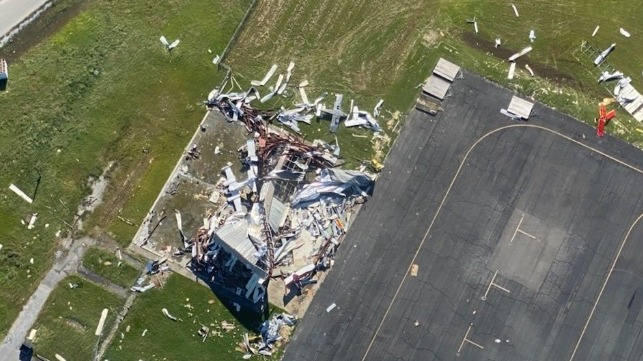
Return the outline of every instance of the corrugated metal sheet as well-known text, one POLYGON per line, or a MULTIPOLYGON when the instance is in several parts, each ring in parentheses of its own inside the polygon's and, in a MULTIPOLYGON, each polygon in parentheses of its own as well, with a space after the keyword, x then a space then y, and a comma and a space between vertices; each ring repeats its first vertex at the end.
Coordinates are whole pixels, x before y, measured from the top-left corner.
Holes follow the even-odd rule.
POLYGON ((460 67, 442 58, 440 58, 433 72, 434 74, 439 76, 451 82, 455 79, 458 74, 460 70, 460 67))
POLYGON ((423 87, 423 91, 427 94, 432 96, 443 101, 450 86, 450 83, 435 75, 431 75, 427 80, 423 87))
POLYGON ((270 226, 275 233, 278 233, 279 229, 283 226, 288 215, 289 208, 283 203, 276 198, 272 198, 269 208, 266 208, 268 219, 270 226))
POLYGON ((618 97, 621 98, 634 99, 634 100, 623 105, 623 108, 635 118, 639 122, 643 121, 643 98, 639 92, 630 84, 628 84, 619 91, 618 97))
POLYGON ((517 97, 513 96, 508 108, 507 111, 520 117, 523 119, 528 119, 531 113, 533 107, 533 103, 517 97))
POLYGON ((220 245, 226 251, 234 255, 249 268, 253 270, 253 272, 259 274, 262 278, 267 275, 266 271, 256 265, 260 261, 256 256, 257 249, 256 248, 248 236, 248 221, 243 219, 234 223, 224 225, 214 234, 214 241, 220 245))

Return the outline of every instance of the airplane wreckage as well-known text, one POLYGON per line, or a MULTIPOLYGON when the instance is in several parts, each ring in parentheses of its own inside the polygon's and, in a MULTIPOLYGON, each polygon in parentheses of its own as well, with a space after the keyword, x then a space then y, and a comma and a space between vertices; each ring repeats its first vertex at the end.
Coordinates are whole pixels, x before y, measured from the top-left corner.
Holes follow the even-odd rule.
POLYGON ((351 102, 350 114, 341 111, 343 95, 337 94, 332 108, 326 108, 322 103, 326 93, 310 103, 304 90, 307 80, 294 87, 301 97, 301 102, 292 110, 261 111, 249 105, 253 101, 264 102, 286 91, 294 64, 290 64, 286 77, 280 75, 268 94, 261 97, 258 88, 264 86, 276 71, 274 65, 262 81, 253 81, 250 90, 236 93, 220 91, 226 84, 211 92, 206 103, 209 109, 218 109, 229 122, 243 122, 249 134, 249 138, 238 150, 240 164, 229 163, 221 171, 222 176, 216 185, 219 199, 225 199, 220 208, 207 216, 202 225, 190 239, 183 232, 178 210, 176 216, 184 246, 175 252, 175 256, 191 255, 190 268, 197 276, 209 284, 238 311, 262 312, 266 310, 268 281, 272 278, 281 278, 285 286, 285 295, 298 295, 306 285, 316 283, 316 273, 329 268, 333 263, 333 257, 348 228, 357 205, 364 203, 374 187, 374 176, 360 171, 339 169, 339 146, 318 140, 308 144, 293 134, 276 130, 270 123, 280 123, 299 133, 298 122, 310 123, 313 116, 330 118, 330 131, 335 133, 343 120, 346 127, 361 126, 377 132, 381 130, 376 120, 382 105, 381 100, 371 113, 360 110, 351 102))

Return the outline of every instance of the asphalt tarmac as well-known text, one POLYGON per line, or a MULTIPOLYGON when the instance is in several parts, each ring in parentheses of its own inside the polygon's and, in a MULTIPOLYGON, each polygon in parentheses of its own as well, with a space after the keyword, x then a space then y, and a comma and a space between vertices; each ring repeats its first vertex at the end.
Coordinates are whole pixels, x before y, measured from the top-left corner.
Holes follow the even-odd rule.
POLYGON ((529 122, 518 122, 500 114, 500 109, 508 106, 512 93, 464 71, 462 80, 457 78, 442 106, 445 110, 434 117, 416 111, 410 115, 387 160, 373 196, 359 214, 340 249, 336 261, 286 349, 284 361, 305 360, 548 360, 643 360, 643 226, 643 152, 612 137, 597 138, 593 128, 536 103, 529 122), (327 313, 327 307, 335 302, 336 307, 327 313), (416 277, 409 271, 417 267, 416 277))
POLYGON ((0 0, 0 38, 1 38, 18 25, 30 15, 47 2, 47 0, 0 0))

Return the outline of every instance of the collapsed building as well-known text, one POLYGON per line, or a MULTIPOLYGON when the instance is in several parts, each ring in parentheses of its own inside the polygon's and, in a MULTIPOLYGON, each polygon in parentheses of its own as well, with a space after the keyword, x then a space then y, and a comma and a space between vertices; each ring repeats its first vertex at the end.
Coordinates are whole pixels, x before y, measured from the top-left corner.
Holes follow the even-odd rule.
POLYGON ((242 121, 252 136, 239 150, 240 171, 245 171, 245 177, 241 177, 234 164, 230 163, 221 170, 223 176, 217 184, 217 198, 226 199, 217 210, 207 216, 202 226, 191 239, 183 236, 184 247, 180 252, 192 253, 190 267, 195 274, 206 282, 234 308, 262 312, 267 304, 267 286, 271 278, 282 278, 287 292, 298 292, 308 284, 315 283, 314 274, 331 266, 333 257, 347 230, 355 205, 363 203, 372 190, 374 178, 366 173, 336 168, 342 163, 338 156, 339 147, 318 140, 308 144, 297 137, 271 128, 270 122, 277 113, 256 110, 244 101, 245 95, 222 95, 208 101, 208 107, 219 109, 229 121, 242 121))

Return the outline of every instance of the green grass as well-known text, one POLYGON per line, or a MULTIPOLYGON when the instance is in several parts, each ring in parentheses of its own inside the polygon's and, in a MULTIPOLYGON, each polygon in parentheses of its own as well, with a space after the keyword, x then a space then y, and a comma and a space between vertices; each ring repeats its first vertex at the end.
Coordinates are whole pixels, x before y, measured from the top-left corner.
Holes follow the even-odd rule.
POLYGON ((104 251, 98 248, 90 248, 86 253, 83 259, 83 265, 89 270, 109 280, 114 283, 123 287, 128 288, 132 286, 134 282, 141 272, 128 264, 123 262, 118 266, 119 260, 115 254, 104 251))
MULTIPOLYGON (((596 84, 595 70, 589 59, 584 59, 575 53, 584 38, 602 48, 616 41, 617 49, 609 58, 610 63, 632 77, 634 86, 643 89, 640 65, 643 61, 643 22, 643 3, 620 0, 612 2, 580 1, 570 2, 517 0, 513 2, 519 9, 520 17, 516 18, 508 2, 498 0, 482 1, 467 0, 449 1, 369 1, 327 0, 321 1, 260 2, 250 21, 254 26, 245 29, 229 56, 228 61, 241 80, 260 79, 272 63, 280 65, 278 72, 284 72, 289 61, 296 61, 293 84, 307 78, 312 85, 307 89, 310 99, 324 91, 344 93, 346 99, 355 98, 359 107, 370 111, 379 98, 384 98, 385 111, 406 113, 420 91, 415 87, 425 80, 439 57, 444 57, 472 71, 526 95, 531 96, 591 124, 597 111, 595 103, 609 94, 596 84), (510 83, 506 78, 509 65, 505 60, 509 55, 529 44, 528 33, 533 27, 537 37, 530 55, 519 61, 518 78, 510 83), (537 71, 537 78, 528 77, 524 68, 525 60, 537 71), (464 21, 476 16, 481 33, 473 34, 473 26, 464 21), (504 40, 500 53, 490 45, 497 36, 504 40), (617 33, 620 25, 633 34, 628 40, 617 33), (594 39, 590 35, 598 23, 602 27, 594 39)), ((633 129, 642 129, 624 110, 619 110, 617 121, 611 132, 634 144, 640 145, 643 135, 633 129)), ((363 139, 352 137, 353 131, 340 127, 338 138, 343 150, 359 158, 368 158, 372 152, 370 145, 363 139)), ((311 127, 301 126, 307 136, 332 139, 327 122, 311 127)), ((386 114, 380 122, 390 136, 394 136, 387 125, 392 117, 386 114)), ((279 99, 274 105, 292 106, 291 99, 279 99)))
POLYGON ((242 327, 219 301, 209 302, 216 299, 211 290, 188 280, 178 275, 171 275, 163 289, 155 288, 139 296, 121 325, 116 335, 124 332, 125 338, 116 337, 108 349, 103 358, 112 361, 145 359, 150 361, 159 360, 239 360, 242 354, 234 349, 247 330, 242 327), (204 343, 197 333, 202 324, 208 326, 212 330, 219 330, 222 320, 236 324, 236 329, 228 332, 221 330, 222 337, 216 336, 208 337, 204 343), (165 317, 162 313, 162 308, 168 308, 168 313, 183 320, 177 323, 165 317), (146 328, 148 330, 145 336, 141 335, 146 328), (125 332, 129 325, 130 331, 125 332))
POLYGON ((94 335, 103 308, 110 310, 103 330, 109 330, 116 317, 124 300, 77 276, 69 276, 63 280, 51 294, 44 310, 39 316, 34 326, 37 331, 34 344, 36 353, 53 360, 56 353, 69 360, 91 360, 98 337, 94 335), (78 288, 70 289, 68 283, 80 284, 78 288))
MULTIPOLYGON (((204 113, 201 102, 222 77, 211 62, 215 53, 222 51, 250 1, 194 0, 143 0, 128 2, 90 0, 82 3, 82 11, 63 26, 12 62, 8 90, 0 94, 0 158, 0 242, 4 247, 0 254, 0 338, 4 334, 52 261, 56 231, 67 229, 63 221, 70 223, 82 198, 89 193, 88 178, 99 176, 108 162, 113 161, 116 167, 108 175, 110 182, 103 203, 85 223, 85 230, 92 232, 109 232, 123 245, 128 244, 136 229, 117 220, 118 215, 140 224, 204 113), (43 176, 34 204, 29 205, 7 189, 12 182, 29 194, 34 193, 38 172, 43 176), (169 55, 158 40, 162 33, 170 39, 181 38, 181 44, 169 55), (40 214, 35 229, 29 231, 19 223, 33 212, 40 214), (35 265, 26 266, 31 256, 36 258, 35 265), (26 278, 28 268, 32 277, 26 278)), ((62 12, 74 0, 61 0, 54 5, 51 14, 62 12)))

